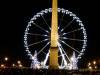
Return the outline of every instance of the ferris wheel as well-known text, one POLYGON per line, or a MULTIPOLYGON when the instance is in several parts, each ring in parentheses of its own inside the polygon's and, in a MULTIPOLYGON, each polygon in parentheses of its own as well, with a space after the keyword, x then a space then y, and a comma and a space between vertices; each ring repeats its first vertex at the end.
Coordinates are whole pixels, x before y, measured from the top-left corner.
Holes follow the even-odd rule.
MULTIPOLYGON (((85 49, 86 51, 87 41, 87 37, 86 30, 81 20, 74 14, 68 10, 66 10, 62 8, 58 8, 58 50, 59 48, 58 53, 58 58, 59 68, 66 68, 67 66, 67 69, 69 65, 73 62, 77 63, 80 58, 81 60, 81 57, 84 53, 85 49)), ((48 8, 48 9, 43 10, 39 12, 35 15, 33 17, 28 24, 25 30, 24 39, 24 43, 26 50, 27 54, 29 55, 31 60, 34 60, 36 65, 38 65, 39 69, 40 67, 44 68, 48 68, 49 66, 49 59, 50 51, 50 47, 51 39, 50 41, 51 33, 51 20, 52 8, 48 8)))

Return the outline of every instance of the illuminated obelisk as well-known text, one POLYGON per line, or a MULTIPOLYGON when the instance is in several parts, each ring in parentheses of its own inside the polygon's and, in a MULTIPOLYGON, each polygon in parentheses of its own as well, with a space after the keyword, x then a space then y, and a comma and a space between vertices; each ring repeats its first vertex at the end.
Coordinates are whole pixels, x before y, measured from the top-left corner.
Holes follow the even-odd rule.
POLYGON ((58 41, 58 9, 57 0, 52 0, 52 14, 51 27, 51 41, 50 54, 50 69, 58 69, 58 43, 57 45, 58 41))

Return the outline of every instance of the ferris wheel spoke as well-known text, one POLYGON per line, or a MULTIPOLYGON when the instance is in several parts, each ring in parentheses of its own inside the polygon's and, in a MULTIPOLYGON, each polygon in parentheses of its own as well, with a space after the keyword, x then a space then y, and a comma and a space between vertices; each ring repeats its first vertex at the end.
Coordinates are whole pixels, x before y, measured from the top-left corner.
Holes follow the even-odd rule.
POLYGON ((48 35, 44 35, 38 34, 30 33, 26 33, 29 35, 34 35, 39 36, 50 37, 48 35))
POLYGON ((46 32, 47 33, 48 33, 50 32, 41 27, 37 24, 35 23, 31 23, 33 24, 37 27, 46 32))
POLYGON ((59 50, 60 52, 65 65, 67 65, 67 62, 64 55, 62 51, 62 47, 61 49, 59 42, 58 44, 59 50))
POLYGON ((63 22, 61 22, 63 19, 65 14, 63 12, 63 14, 60 21, 59 26, 58 30, 59 28, 60 30, 61 23, 63 22))
POLYGON ((77 39, 70 38, 64 37, 60 37, 61 39, 70 40, 80 41, 84 41, 85 40, 77 39))
MULTIPOLYGON (((63 56, 61 55, 57 56, 59 57, 63 56)), ((63 55, 65 55, 64 53, 63 55)))
POLYGON ((44 21, 49 28, 50 31, 51 29, 46 20, 44 17, 44 16, 41 15, 44 21))
POLYGON ((64 33, 60 36, 63 36, 67 34, 75 32, 81 30, 83 28, 80 28, 73 30, 66 33, 64 33))
POLYGON ((37 54, 37 55, 41 53, 50 43, 49 41, 37 54))
POLYGON ((43 50, 42 53, 44 53, 46 56, 46 54, 43 50))
POLYGON ((62 29, 60 33, 61 33, 68 27, 69 27, 74 20, 75 19, 72 20, 62 29))
POLYGON ((61 66, 63 66, 64 60, 62 58, 61 62, 61 66))
POLYGON ((64 53, 64 54, 67 58, 69 61, 70 62, 71 62, 70 58, 69 58, 61 44, 59 43, 61 48, 64 53))
POLYGON ((46 57, 44 61, 44 65, 46 65, 48 58, 49 58, 50 50, 48 50, 48 54, 47 52, 46 57))
POLYGON ((44 40, 33 43, 28 45, 28 47, 31 46, 44 42, 48 40, 49 39, 44 39, 44 40))
POLYGON ((80 52, 74 48, 70 46, 70 45, 65 42, 61 40, 60 39, 61 42, 73 50, 80 54, 80 52))

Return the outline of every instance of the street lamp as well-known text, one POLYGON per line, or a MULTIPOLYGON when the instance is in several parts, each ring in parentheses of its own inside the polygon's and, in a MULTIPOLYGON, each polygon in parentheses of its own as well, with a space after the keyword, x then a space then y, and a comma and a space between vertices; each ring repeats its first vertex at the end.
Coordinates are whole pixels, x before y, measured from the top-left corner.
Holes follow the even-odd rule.
POLYGON ((5 57, 4 60, 7 61, 8 61, 8 57, 5 57))
POLYGON ((15 67, 15 64, 12 64, 13 67, 15 67))
POLYGON ((95 69, 97 69, 97 66, 95 66, 95 69))
POLYGON ((89 62, 88 65, 89 66, 92 64, 89 62))
POLYGON ((94 66, 96 63, 96 61, 93 61, 94 66))
POLYGON ((21 64, 21 61, 17 61, 18 64, 21 64))
POLYGON ((92 67, 91 66, 87 67, 91 70, 92 70, 92 67))
POLYGON ((1 64, 1 68, 4 68, 6 66, 3 64, 1 64))
POLYGON ((22 64, 19 64, 19 67, 22 67, 22 64))

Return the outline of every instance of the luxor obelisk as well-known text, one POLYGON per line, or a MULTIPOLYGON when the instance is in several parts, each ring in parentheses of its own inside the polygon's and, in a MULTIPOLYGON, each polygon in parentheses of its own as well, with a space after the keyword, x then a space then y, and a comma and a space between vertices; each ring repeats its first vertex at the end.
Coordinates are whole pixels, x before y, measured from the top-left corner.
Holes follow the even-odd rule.
POLYGON ((49 66, 50 64, 50 69, 58 69, 58 4, 57 0, 52 0, 52 13, 51 26, 51 40, 50 53, 50 63, 49 66))

